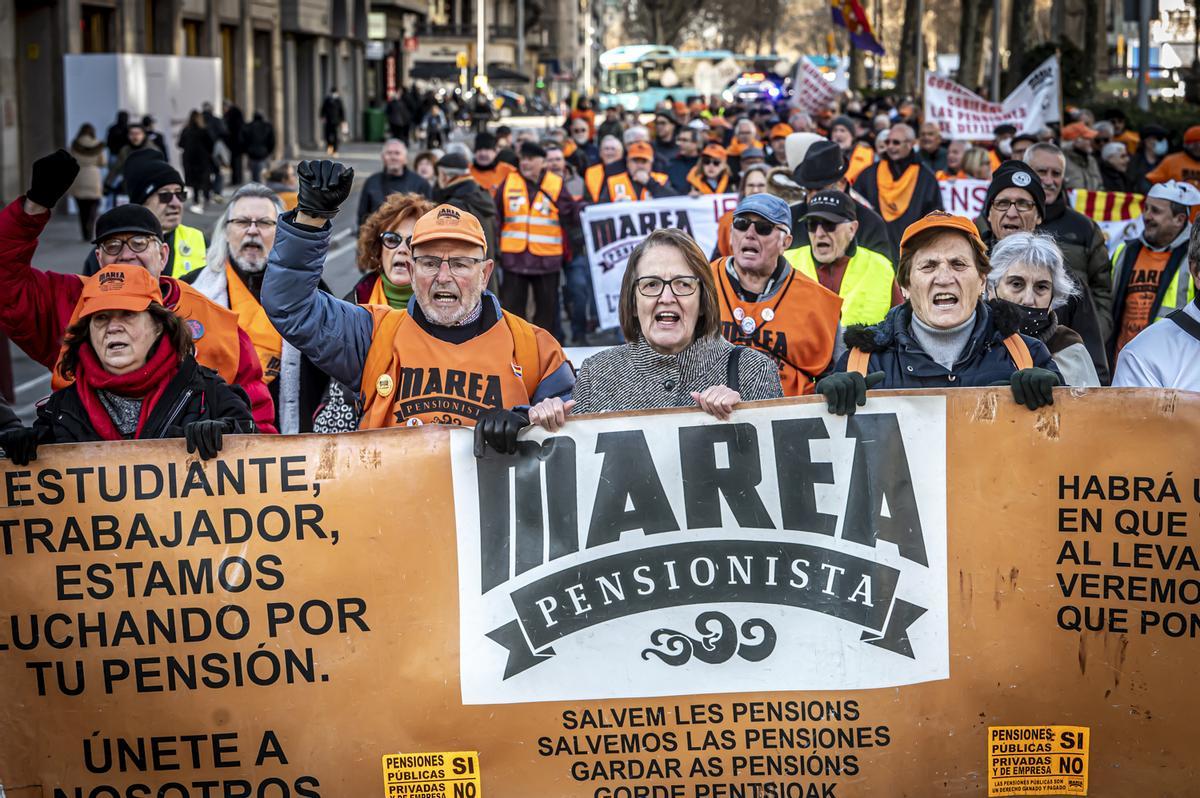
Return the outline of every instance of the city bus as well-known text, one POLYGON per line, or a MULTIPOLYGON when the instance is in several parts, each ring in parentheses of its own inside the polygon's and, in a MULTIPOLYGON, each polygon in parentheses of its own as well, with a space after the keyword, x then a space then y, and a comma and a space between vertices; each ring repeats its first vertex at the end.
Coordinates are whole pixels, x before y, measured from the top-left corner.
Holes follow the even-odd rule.
POLYGON ((620 47, 604 52, 600 57, 601 77, 600 108, 616 105, 632 111, 650 113, 669 96, 674 100, 685 102, 693 96, 717 95, 744 70, 736 54, 727 50, 681 51, 673 47, 658 45, 634 45, 620 47))

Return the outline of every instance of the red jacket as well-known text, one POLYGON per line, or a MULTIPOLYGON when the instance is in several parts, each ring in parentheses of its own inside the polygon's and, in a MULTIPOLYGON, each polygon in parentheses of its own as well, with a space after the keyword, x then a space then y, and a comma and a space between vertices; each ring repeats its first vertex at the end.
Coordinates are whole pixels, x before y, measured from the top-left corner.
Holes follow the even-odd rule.
MULTIPOLYGON (((0 297, 0 331, 5 334, 32 359, 53 370, 59 356, 61 343, 84 285, 83 278, 76 274, 63 274, 38 270, 32 267, 32 257, 37 247, 38 239, 50 217, 50 213, 32 216, 23 211, 24 195, 0 210, 0 297)), ((260 432, 275 434, 273 401, 264 382, 259 358, 247 334, 238 328, 238 361, 235 382, 243 388, 250 399, 253 418, 260 432)), ((173 310, 181 291, 175 278, 160 277, 165 305, 173 310)))

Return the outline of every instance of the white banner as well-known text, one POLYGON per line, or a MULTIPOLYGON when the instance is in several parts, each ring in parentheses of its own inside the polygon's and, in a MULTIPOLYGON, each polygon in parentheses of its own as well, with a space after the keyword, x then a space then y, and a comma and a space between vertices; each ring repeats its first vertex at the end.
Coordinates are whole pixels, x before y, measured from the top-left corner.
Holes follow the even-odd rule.
POLYGON ((987 191, 990 181, 974 179, 949 179, 939 183, 943 206, 946 212, 974 219, 979 216, 983 209, 987 191))
POLYGON ((841 59, 837 59, 837 65, 834 71, 834 80, 830 81, 817 65, 806 56, 802 56, 798 61, 794 78, 794 91, 792 103, 810 113, 815 113, 826 108, 848 89, 848 76, 841 59))
POLYGON ((522 437, 518 454, 474 456, 471 435, 455 436, 451 444, 458 543, 461 692, 464 705, 792 690, 849 690, 893 687, 949 678, 946 513, 946 399, 941 396, 872 399, 870 410, 850 417, 830 416, 822 403, 738 410, 730 424, 699 412, 579 419, 553 435, 537 429, 522 437))
POLYGON ((591 205, 583 211, 582 218, 600 327, 604 329, 619 326, 618 313, 621 284, 628 258, 635 246, 657 228, 677 228, 686 232, 696 241, 707 259, 716 245, 719 220, 723 214, 736 206, 737 194, 720 194, 695 197, 682 196, 634 202, 619 202, 591 205))
POLYGON ((1030 74, 1002 103, 989 102, 963 86, 931 72, 927 72, 925 78, 924 108, 925 120, 938 123, 943 139, 987 141, 994 139, 994 129, 1001 124, 1008 123, 1015 126, 1019 132, 1035 133, 1046 124, 1060 120, 1060 70, 1056 57, 1051 57, 1030 74))

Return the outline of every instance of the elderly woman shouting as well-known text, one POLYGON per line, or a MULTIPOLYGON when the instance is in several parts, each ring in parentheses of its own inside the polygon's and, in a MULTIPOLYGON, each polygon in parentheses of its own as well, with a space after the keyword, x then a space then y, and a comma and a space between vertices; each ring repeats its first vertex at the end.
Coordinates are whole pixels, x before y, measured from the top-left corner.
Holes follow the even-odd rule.
POLYGON ((765 354, 729 343, 719 334, 720 312, 711 269, 698 245, 685 233, 673 228, 653 231, 631 254, 622 283, 619 310, 620 326, 629 343, 602 351, 584 360, 577 375, 574 399, 565 403, 552 397, 530 408, 529 421, 553 432, 560 428, 569 412, 586 413, 656 408, 697 407, 724 420, 740 402, 779 398, 782 392, 777 365, 765 354))
POLYGON ((193 352, 193 337, 187 323, 162 305, 158 280, 139 266, 115 265, 103 268, 86 282, 77 309, 77 319, 67 330, 59 371, 72 384, 55 392, 40 409, 33 427, 0 432, 0 445, 15 463, 23 465, 36 458, 38 444, 185 437, 189 453, 196 452, 206 460, 221 451, 224 433, 253 433, 255 429, 246 395, 240 387, 227 385, 216 373, 197 364, 193 352))
POLYGON ((1100 383, 1096 369, 1081 336, 1073 330, 1058 323, 1056 311, 1082 291, 1066 270, 1063 253, 1052 236, 1027 233, 1015 233, 998 242, 993 249, 991 257, 991 270, 988 275, 989 295, 995 298, 994 308, 998 302, 1020 317, 1020 333, 1037 339, 1046 345, 1061 373, 1066 385, 1078 387, 1099 387, 1100 383))
POLYGON ((1063 384, 1060 373, 1043 342, 1020 333, 1020 315, 1004 305, 991 305, 983 300, 990 264, 977 228, 969 219, 938 211, 909 226, 901 239, 897 278, 907 302, 892 309, 879 325, 848 327, 844 340, 850 350, 839 358, 836 372, 822 379, 816 389, 826 397, 830 412, 846 415, 865 404, 867 388, 930 388, 975 387, 1010 384, 1016 401, 1032 409, 1053 403, 1052 388, 1063 384))

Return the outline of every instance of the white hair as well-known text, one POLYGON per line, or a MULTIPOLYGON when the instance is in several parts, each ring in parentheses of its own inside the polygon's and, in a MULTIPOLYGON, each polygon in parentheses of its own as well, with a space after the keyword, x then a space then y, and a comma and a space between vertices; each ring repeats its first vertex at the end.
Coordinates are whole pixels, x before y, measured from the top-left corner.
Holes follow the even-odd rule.
POLYGON ((227 202, 221 214, 214 224, 206 252, 205 263, 207 268, 224 269, 226 260, 229 256, 227 235, 226 231, 233 208, 238 201, 245 198, 258 198, 269 199, 275 206, 277 215, 284 212, 283 203, 275 191, 265 185, 258 183, 247 183, 238 188, 227 202))
POLYGON ((1112 158, 1128 152, 1125 144, 1118 142, 1108 142, 1101 150, 1101 159, 1106 162, 1112 158))
POLYGON ((756 131, 757 129, 753 121, 746 118, 742 118, 736 123, 735 128, 735 133, 739 130, 743 128, 743 126, 748 126, 752 131, 756 131))
POLYGON ((1106 121, 1102 121, 1097 123, 1093 126, 1093 130, 1099 135, 1107 135, 1110 139, 1115 133, 1115 129, 1111 122, 1106 121))
POLYGON ((1021 263, 1048 271, 1051 277, 1053 294, 1051 305, 1052 309, 1064 306, 1069 299, 1081 293, 1078 284, 1067 272, 1062 252, 1054 238, 1050 235, 1029 233, 1015 233, 996 243, 990 257, 991 269, 987 279, 994 295, 996 287, 1013 265, 1021 263))
POLYGON ((623 142, 626 147, 635 142, 642 141, 649 143, 651 140, 649 129, 642 125, 635 125, 627 129, 623 135, 623 142))

